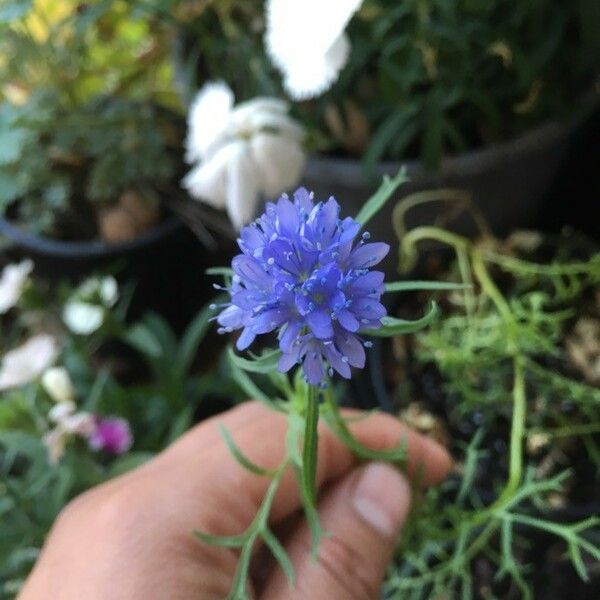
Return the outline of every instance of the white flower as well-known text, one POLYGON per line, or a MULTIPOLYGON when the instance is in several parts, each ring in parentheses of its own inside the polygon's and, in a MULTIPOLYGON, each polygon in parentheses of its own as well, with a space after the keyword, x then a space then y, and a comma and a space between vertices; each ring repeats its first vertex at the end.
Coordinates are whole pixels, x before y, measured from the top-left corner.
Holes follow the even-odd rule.
POLYGON ((100 280, 100 284, 99 291, 100 297, 105 306, 111 307, 115 305, 118 299, 118 286, 117 282, 114 277, 110 276, 106 276, 100 280))
POLYGON ((0 369, 0 391, 27 384, 46 370, 54 361, 58 352, 58 348, 54 338, 46 334, 40 334, 31 338, 20 346, 6 353, 2 361, 0 369))
POLYGON ((64 367, 54 367, 45 371, 41 380, 42 385, 50 397, 56 402, 64 402, 73 401, 75 397, 75 390, 68 373, 64 367))
POLYGON ((17 264, 9 264, 4 268, 0 277, 0 314, 4 314, 16 305, 21 295, 25 283, 33 268, 33 264, 31 260, 25 260, 17 264))
POLYGON ((48 419, 55 423, 60 423, 65 421, 69 417, 73 415, 76 409, 75 403, 71 401, 62 401, 53 406, 48 413, 48 419))
POLYGON ((48 414, 48 420, 57 425, 43 436, 43 441, 48 450, 49 461, 53 464, 57 464, 64 454, 67 441, 73 436, 79 436, 86 439, 93 434, 96 429, 96 418, 91 413, 83 412, 75 412, 77 406, 72 401, 61 402, 52 407, 48 414))
POLYGON ((67 302, 63 309, 63 321, 72 332, 79 335, 88 335, 96 331, 103 324, 106 314, 106 309, 113 307, 119 298, 118 285, 114 277, 108 276, 101 278, 95 277, 89 278, 80 284, 73 294, 72 298, 67 302))
POLYGON ((188 121, 188 136, 186 142, 186 160, 191 163, 198 162, 183 180, 183 185, 193 197, 203 201, 219 209, 227 209, 230 219, 236 228, 240 228, 254 217, 260 197, 274 198, 297 183, 303 169, 305 156, 302 149, 303 129, 287 115, 289 107, 285 102, 275 98, 259 97, 234 107, 233 93, 224 82, 211 82, 202 88, 191 105, 188 121))
POLYGON ((71 332, 80 335, 88 335, 99 329, 104 320, 104 308, 100 306, 86 302, 74 300, 67 302, 63 310, 62 317, 65 324, 71 332))
POLYGON ((276 67, 283 73, 285 89, 294 100, 303 100, 320 95, 332 85, 345 65, 350 51, 350 44, 344 30, 353 15, 362 4, 362 0, 266 0, 267 28, 265 36, 267 51, 276 67))

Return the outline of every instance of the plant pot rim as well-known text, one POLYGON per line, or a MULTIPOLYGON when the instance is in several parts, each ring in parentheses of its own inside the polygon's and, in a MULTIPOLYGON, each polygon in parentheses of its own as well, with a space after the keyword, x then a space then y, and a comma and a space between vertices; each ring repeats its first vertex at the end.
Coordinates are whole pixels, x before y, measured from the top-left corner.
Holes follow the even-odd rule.
MULTIPOLYGON (((380 176, 384 174, 395 173, 404 165, 408 172, 416 176, 423 175, 435 176, 441 174, 478 172, 499 161, 519 161, 523 156, 542 148, 548 147, 566 138, 582 120, 575 118, 561 122, 553 120, 532 128, 513 138, 456 154, 444 156, 438 168, 433 170, 427 169, 419 159, 412 158, 404 160, 385 160, 376 163, 374 173, 380 176)), ((315 153, 307 158, 307 172, 313 169, 326 170, 330 172, 343 171, 345 183, 349 185, 364 185, 367 172, 360 157, 344 157, 315 153)))
POLYGON ((98 239, 86 241, 64 241, 36 235, 25 231, 17 227, 4 217, 0 217, 0 234, 10 239, 18 246, 39 255, 45 255, 63 259, 115 258, 119 256, 152 244, 156 241, 168 236, 184 226, 177 216, 171 214, 156 226, 148 230, 131 240, 112 244, 98 239))

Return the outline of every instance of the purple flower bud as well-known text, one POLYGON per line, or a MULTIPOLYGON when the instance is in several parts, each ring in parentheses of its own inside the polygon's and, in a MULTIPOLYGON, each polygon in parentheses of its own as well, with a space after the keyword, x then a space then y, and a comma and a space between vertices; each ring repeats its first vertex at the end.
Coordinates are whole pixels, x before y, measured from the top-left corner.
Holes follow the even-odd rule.
POLYGON ((111 454, 119 455, 125 453, 131 446, 133 441, 129 423, 124 419, 116 417, 109 417, 107 418, 97 418, 95 430, 88 436, 88 443, 91 449, 97 451, 105 451, 111 454))

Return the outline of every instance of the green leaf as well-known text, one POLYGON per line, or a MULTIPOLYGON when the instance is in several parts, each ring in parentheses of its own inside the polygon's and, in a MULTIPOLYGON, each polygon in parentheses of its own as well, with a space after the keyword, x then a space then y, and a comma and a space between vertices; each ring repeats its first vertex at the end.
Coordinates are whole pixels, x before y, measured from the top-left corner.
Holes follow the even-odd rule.
POLYGON ((439 316, 439 309, 437 303, 431 301, 430 310, 421 318, 413 321, 400 319, 388 316, 382 319, 383 326, 378 329, 367 329, 361 330, 361 334, 374 337, 391 337, 404 334, 413 333, 424 328, 434 321, 439 316))
POLYGON ((444 290, 448 291, 470 289, 472 285, 451 282, 431 281, 398 281, 385 284, 385 292, 387 293, 409 291, 432 290, 444 290))
POLYGON ((259 466, 246 457, 236 445, 228 430, 223 425, 219 425, 219 430, 228 448, 231 453, 241 466, 255 474, 260 476, 271 477, 275 476, 276 472, 275 470, 266 469, 259 466))
MULTIPOLYGON (((213 311, 209 305, 203 308, 187 327, 184 333, 180 343, 177 355, 177 365, 180 373, 185 374, 191 365, 197 351, 198 347, 203 339, 209 327, 211 318, 213 311)), ((216 302, 221 301, 217 298, 216 302)))
POLYGON ((279 400, 273 400, 258 387, 246 373, 234 364, 232 372, 232 378, 248 396, 250 398, 260 401, 271 409, 279 412, 286 413, 287 411, 284 404, 279 400))
POLYGON ((246 532, 240 535, 234 536, 217 536, 198 531, 194 531, 194 535, 201 541, 206 544, 220 547, 233 548, 238 548, 244 546, 248 539, 248 533, 246 532))
POLYGON ((214 276, 233 277, 234 273, 233 269, 229 267, 212 267, 205 270, 206 275, 214 276))
POLYGON ((162 356, 163 350, 159 341, 149 327, 142 323, 138 323, 132 327, 125 333, 124 340, 130 345, 136 349, 142 354, 151 358, 158 358, 162 356))
POLYGON ((262 537, 265 543, 279 564, 286 576, 290 588, 295 584, 295 575, 293 566, 286 551, 278 540, 269 529, 265 528, 262 533, 262 537))
POLYGON ((409 180, 406 174, 406 168, 402 167, 396 176, 393 179, 388 176, 384 176, 383 181, 378 189, 375 193, 362 207, 358 214, 356 215, 355 220, 360 223, 363 227, 384 205, 388 201, 399 186, 405 183, 409 180))
POLYGON ((256 373, 268 373, 277 368, 281 352, 280 350, 276 350, 264 353, 263 355, 255 357, 251 360, 243 358, 236 354, 230 346, 228 353, 229 358, 234 365, 245 371, 256 373))
POLYGON ((367 460, 376 460, 393 462, 402 464, 406 463, 407 453, 406 439, 400 439, 397 447, 387 450, 374 450, 365 446, 352 436, 350 432, 339 416, 327 412, 324 416, 326 422, 339 439, 358 457, 367 460))

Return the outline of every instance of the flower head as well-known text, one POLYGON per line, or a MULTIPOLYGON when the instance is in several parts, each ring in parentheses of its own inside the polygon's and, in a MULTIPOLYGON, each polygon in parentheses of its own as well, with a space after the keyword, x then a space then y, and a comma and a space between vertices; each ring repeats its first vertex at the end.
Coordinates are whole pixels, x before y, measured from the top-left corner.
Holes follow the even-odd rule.
POLYGON ((0 276, 0 314, 4 314, 14 307, 18 302, 27 279, 33 269, 33 263, 29 260, 25 260, 17 264, 10 264, 4 267, 0 276))
POLYGON ((130 448, 133 440, 129 424, 124 418, 113 417, 98 419, 95 428, 88 438, 88 443, 91 449, 98 451, 102 450, 112 454, 123 454, 130 448))
POLYGON ((369 269, 381 261, 390 249, 385 243, 368 243, 369 233, 363 233, 359 241, 355 243, 361 225, 350 217, 339 219, 340 206, 332 196, 327 202, 315 202, 307 190, 300 188, 295 192, 293 202, 284 195, 276 204, 268 203, 264 214, 252 224, 242 229, 239 244, 242 253, 232 260, 234 275, 230 290, 231 300, 217 318, 223 333, 243 328, 236 347, 241 350, 249 347, 257 335, 278 331, 279 346, 282 352, 278 368, 285 373, 297 363, 302 363, 307 381, 316 385, 324 379, 326 366, 348 379, 351 375, 350 366, 363 367, 365 360, 364 343, 359 335, 360 330, 379 328, 386 311, 380 300, 384 287, 384 273, 369 269))
POLYGON ((267 0, 267 29, 265 40, 267 50, 275 66, 282 72, 284 85, 290 96, 296 100, 305 100, 322 94, 334 83, 349 57, 350 45, 344 30, 350 19, 362 3, 362 0, 337 0, 333 2, 324 2, 320 0, 267 0), (307 44, 303 40, 310 40, 307 44))
POLYGON ((44 389, 55 402, 72 402, 75 398, 76 393, 68 372, 64 367, 51 367, 45 371, 42 377, 41 382, 44 389))
POLYGON ((96 277, 88 278, 76 289, 73 295, 64 307, 62 317, 65 324, 71 332, 80 335, 88 335, 93 333, 101 327, 105 319, 107 310, 115 305, 118 299, 118 285, 113 276, 106 276, 101 278, 96 277))
POLYGON ((301 144, 304 135, 301 127, 288 116, 288 104, 276 98, 260 97, 235 106, 233 93, 224 82, 210 82, 202 88, 191 105, 188 121, 188 136, 186 142, 186 161, 196 164, 183 180, 183 185, 193 197, 220 209, 226 209, 233 224, 238 228, 250 221, 254 216, 260 197, 273 198, 297 183, 304 164, 304 155, 301 144))
POLYGON ((32 337, 20 346, 7 352, 1 360, 0 375, 0 391, 24 385, 35 379, 45 371, 54 361, 58 353, 57 343, 52 336, 45 334, 39 334, 32 337))

